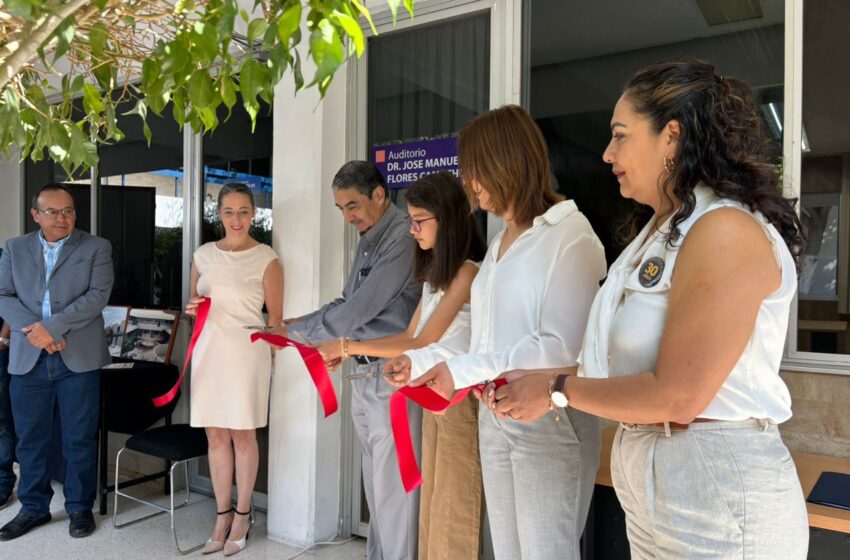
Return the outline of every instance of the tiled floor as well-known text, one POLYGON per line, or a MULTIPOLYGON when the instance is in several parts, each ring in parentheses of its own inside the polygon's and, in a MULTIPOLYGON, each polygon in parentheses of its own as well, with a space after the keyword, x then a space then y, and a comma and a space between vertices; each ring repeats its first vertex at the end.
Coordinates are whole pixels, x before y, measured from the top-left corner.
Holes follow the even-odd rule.
MULTIPOLYGON (((119 530, 112 526, 112 502, 108 516, 95 515, 98 527, 95 533, 88 538, 76 539, 69 537, 67 516, 63 508, 62 487, 54 483, 54 496, 51 506, 53 521, 16 540, 0 543, 0 560, 154 560, 182 558, 175 548, 169 525, 169 516, 165 514, 119 530)), ((296 557, 300 560, 358 560, 366 557, 365 540, 359 538, 344 544, 317 547, 302 553, 302 549, 273 542, 266 538, 265 515, 259 512, 245 551, 234 556, 234 560, 288 560, 296 557)), ((186 548, 204 541, 212 527, 215 509, 213 501, 205 496, 193 495, 192 503, 177 513, 178 528, 181 532, 181 545, 186 548)), ((142 515, 151 510, 133 502, 121 500, 119 521, 131 519, 134 514, 142 515)), ((20 505, 16 500, 0 512, 0 525, 5 524, 18 512, 20 505)), ((223 559, 222 552, 204 557, 197 551, 184 558, 223 559)), ((162 497, 154 497, 153 501, 159 501, 162 497)))

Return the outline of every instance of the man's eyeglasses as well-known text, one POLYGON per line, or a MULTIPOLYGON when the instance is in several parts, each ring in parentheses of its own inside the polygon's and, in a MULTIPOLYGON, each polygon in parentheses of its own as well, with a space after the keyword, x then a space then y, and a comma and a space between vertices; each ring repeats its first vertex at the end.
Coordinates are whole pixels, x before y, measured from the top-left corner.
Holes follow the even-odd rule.
POLYGON ((436 219, 435 215, 430 217, 421 219, 414 219, 410 216, 406 216, 406 221, 409 227, 413 232, 417 233, 421 232, 422 228, 422 223, 432 220, 436 219))
POLYGON ((66 218, 71 218, 75 217, 76 213, 75 209, 71 208, 66 208, 61 210, 49 209, 44 210, 40 209, 35 209, 40 213, 50 219, 56 219, 60 214, 66 218))

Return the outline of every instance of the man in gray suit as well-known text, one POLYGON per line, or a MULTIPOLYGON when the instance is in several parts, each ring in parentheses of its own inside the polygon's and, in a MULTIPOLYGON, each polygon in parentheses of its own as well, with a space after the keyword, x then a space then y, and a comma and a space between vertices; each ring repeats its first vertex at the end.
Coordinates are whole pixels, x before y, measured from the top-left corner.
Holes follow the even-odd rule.
POLYGON ((108 302, 113 283, 113 269, 110 242, 75 229, 76 212, 70 192, 63 185, 51 184, 42 188, 33 200, 31 215, 40 227, 38 231, 8 240, 0 260, 0 314, 11 327, 9 368, 12 409, 18 442, 16 450, 21 476, 18 488, 21 509, 17 516, 0 529, 0 540, 12 540, 51 520, 50 503, 53 492, 50 485, 49 454, 54 408, 57 403, 62 434, 63 454, 67 464, 64 487, 65 508, 70 518, 69 534, 73 537, 89 536, 96 528, 91 509, 96 495, 97 435, 99 413, 100 369, 109 359, 101 312, 108 302))
MULTIPOLYGON (((385 180, 377 168, 366 161, 349 161, 339 170, 332 182, 335 203, 346 222, 355 226, 360 234, 356 257, 341 296, 305 316, 286 320, 289 335, 314 344, 330 339, 344 337, 362 340, 377 338, 398 333, 407 327, 419 301, 422 287, 413 276, 415 243, 405 219, 405 213, 390 203, 385 180)), ((418 529, 418 491, 406 494, 398 470, 388 411, 389 399, 395 389, 382 378, 384 359, 370 356, 353 356, 356 371, 352 377, 352 418, 361 443, 363 484, 370 513, 367 560, 413 560, 417 559, 418 529)), ((421 408, 411 404, 409 415, 412 436, 418 451, 421 434, 421 408)))

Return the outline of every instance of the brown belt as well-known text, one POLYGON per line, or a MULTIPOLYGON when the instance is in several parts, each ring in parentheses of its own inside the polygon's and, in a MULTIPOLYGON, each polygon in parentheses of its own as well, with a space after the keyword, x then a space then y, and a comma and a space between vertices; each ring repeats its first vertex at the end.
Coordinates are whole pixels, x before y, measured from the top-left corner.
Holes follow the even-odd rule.
MULTIPOLYGON (((699 423, 717 422, 713 419, 703 418, 696 418, 687 424, 682 424, 674 422, 669 422, 665 423, 672 429, 679 430, 687 430, 690 424, 699 423)), ((664 428, 665 424, 664 422, 660 422, 646 425, 650 426, 664 428)))

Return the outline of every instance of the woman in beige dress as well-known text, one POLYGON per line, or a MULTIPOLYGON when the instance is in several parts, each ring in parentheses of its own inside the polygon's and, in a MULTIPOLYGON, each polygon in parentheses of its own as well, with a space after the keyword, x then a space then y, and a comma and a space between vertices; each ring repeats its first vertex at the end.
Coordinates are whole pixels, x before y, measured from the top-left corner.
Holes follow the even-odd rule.
POLYGON ((209 445, 209 465, 218 514, 214 530, 202 553, 207 554, 223 550, 226 557, 244 549, 248 535, 251 498, 257 474, 259 458, 256 429, 267 425, 269 389, 272 366, 272 351, 267 344, 251 344, 249 331, 243 327, 266 324, 279 326, 282 316, 283 271, 274 251, 251 237, 249 231, 255 212, 254 197, 246 184, 230 183, 222 187, 218 197, 218 211, 225 234, 219 241, 205 244, 194 253, 191 275, 191 299, 186 308, 186 314, 196 315, 198 306, 206 297, 211 299, 209 315, 192 357, 191 396, 191 426, 206 428, 209 445), (238 498, 234 511, 231 500, 231 487, 235 471, 238 498), (262 309, 264 302, 268 311, 268 323, 263 322, 262 309))

